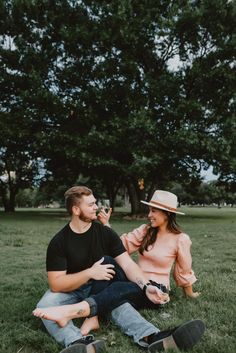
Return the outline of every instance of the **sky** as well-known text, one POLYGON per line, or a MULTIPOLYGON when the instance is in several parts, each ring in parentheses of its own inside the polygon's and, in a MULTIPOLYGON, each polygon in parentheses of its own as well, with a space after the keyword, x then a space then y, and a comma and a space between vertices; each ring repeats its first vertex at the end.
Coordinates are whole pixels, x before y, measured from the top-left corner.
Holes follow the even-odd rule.
POLYGON ((218 178, 218 176, 213 174, 213 168, 211 165, 207 171, 203 170, 201 172, 201 176, 204 177, 204 180, 207 181, 217 180, 218 178))

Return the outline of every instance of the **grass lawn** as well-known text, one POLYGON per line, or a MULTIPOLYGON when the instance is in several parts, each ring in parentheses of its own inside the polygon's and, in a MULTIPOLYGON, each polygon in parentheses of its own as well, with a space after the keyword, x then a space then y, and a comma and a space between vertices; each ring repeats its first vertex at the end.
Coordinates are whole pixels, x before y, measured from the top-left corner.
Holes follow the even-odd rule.
MULTIPOLYGON (((183 208, 187 215, 178 218, 180 224, 192 240, 193 267, 198 278, 195 289, 201 292, 201 296, 195 300, 185 299, 181 289, 172 284, 172 301, 161 311, 142 310, 143 316, 162 329, 177 325, 186 320, 194 318, 200 318, 205 322, 206 332, 202 341, 191 352, 196 353, 236 353, 236 340, 235 336, 236 318, 235 302, 236 292, 235 286, 236 258, 235 254, 236 242, 236 208, 183 208)), ((0 210, 0 257, 1 261, 0 292, 0 353, 57 353, 62 349, 44 330, 40 320, 32 316, 31 312, 47 288, 47 280, 45 270, 45 254, 47 245, 52 236, 67 222, 68 218, 63 210, 19 210, 12 214, 6 214, 0 210)), ((95 335, 106 340, 107 352, 120 353, 127 352, 141 352, 140 348, 134 345, 130 338, 126 337, 111 323, 108 328, 104 323, 95 335)), ((122 214, 113 214, 111 222, 115 230, 120 234, 133 228, 144 222, 140 220, 122 220, 122 214)))

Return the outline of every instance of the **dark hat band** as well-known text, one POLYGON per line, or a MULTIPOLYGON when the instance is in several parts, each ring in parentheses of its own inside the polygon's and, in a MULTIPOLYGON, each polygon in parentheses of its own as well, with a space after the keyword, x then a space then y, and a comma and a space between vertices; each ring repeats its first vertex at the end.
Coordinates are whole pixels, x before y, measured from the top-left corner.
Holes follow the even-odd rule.
POLYGON ((171 211, 178 211, 176 210, 178 209, 174 208, 168 206, 155 201, 150 200, 152 201, 149 202, 165 208, 171 211))

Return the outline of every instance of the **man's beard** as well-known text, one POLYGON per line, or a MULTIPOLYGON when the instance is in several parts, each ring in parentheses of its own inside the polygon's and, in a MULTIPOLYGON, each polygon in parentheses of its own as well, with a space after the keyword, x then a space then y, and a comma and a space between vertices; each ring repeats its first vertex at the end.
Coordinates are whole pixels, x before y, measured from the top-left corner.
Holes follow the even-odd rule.
POLYGON ((93 222, 92 221, 89 217, 88 219, 83 212, 82 210, 80 214, 78 217, 81 221, 89 223, 93 222))

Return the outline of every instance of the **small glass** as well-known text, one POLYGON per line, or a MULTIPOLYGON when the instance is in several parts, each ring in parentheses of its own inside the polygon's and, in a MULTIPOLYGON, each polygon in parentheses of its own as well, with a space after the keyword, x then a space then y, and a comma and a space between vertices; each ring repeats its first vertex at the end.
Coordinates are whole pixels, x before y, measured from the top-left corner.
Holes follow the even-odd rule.
POLYGON ((102 199, 98 201, 99 212, 102 208, 104 209, 106 213, 110 210, 110 200, 108 199, 102 199))

